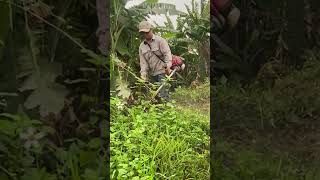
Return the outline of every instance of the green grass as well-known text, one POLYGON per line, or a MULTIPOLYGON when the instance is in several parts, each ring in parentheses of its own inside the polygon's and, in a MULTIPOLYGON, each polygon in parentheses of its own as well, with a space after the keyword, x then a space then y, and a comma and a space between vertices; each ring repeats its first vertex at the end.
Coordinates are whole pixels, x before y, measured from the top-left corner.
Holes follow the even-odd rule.
POLYGON ((252 145, 242 145, 234 144, 218 137, 214 152, 215 156, 213 168, 213 180, 254 180, 252 179, 266 180, 272 179, 279 180, 315 180, 320 178, 319 167, 319 162, 310 162, 302 158, 300 159, 289 153, 285 152, 273 152, 269 149, 265 149, 265 151, 259 151, 258 148, 252 145))
POLYGON ((205 179, 209 179, 209 116, 183 108, 174 103, 152 105, 147 102, 131 107, 124 106, 119 99, 114 98, 111 102, 112 106, 111 113, 111 174, 111 179, 205 179))
POLYGON ((318 150, 319 146, 313 140, 318 136, 319 122, 319 93, 320 57, 318 53, 317 57, 309 56, 303 69, 299 71, 295 70, 283 78, 275 80, 275 86, 267 88, 258 85, 252 85, 245 89, 233 84, 225 83, 218 83, 217 89, 216 104, 217 108, 212 109, 217 116, 216 135, 215 157, 213 170, 214 170, 213 178, 218 180, 249 179, 262 179, 297 180, 301 179, 306 180, 313 180, 320 179, 319 166, 318 160, 320 156, 318 150))

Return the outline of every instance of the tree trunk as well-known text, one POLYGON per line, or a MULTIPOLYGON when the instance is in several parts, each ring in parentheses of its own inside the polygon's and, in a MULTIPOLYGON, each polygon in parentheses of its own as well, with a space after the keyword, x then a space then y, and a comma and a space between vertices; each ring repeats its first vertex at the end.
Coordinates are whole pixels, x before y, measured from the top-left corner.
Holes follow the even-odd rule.
POLYGON ((207 77, 209 77, 210 69, 210 48, 209 41, 206 41, 198 45, 199 50, 199 54, 200 60, 199 67, 200 73, 199 71, 200 77, 200 79, 203 80, 207 77))
POLYGON ((108 54, 109 46, 109 21, 109 12, 110 12, 109 8, 109 4, 110 4, 109 0, 97 0, 96 2, 97 14, 99 25, 97 32, 97 35, 99 40, 99 44, 98 48, 102 53, 102 54, 106 55, 108 54))
MULTIPOLYGON (((99 25, 97 32, 98 40, 99 43, 98 48, 101 52, 103 55, 108 56, 109 48, 109 39, 110 41, 109 35, 110 19, 109 21, 110 8, 109 10, 110 5, 110 1, 108 0, 96 0, 96 4, 97 14, 99 25)), ((107 134, 106 142, 109 142, 110 140, 109 133, 105 133, 110 131, 110 121, 105 121, 105 117, 110 115, 109 106, 109 94, 110 96, 109 89, 110 85, 109 84, 109 72, 108 70, 106 74, 107 77, 104 76, 102 72, 99 72, 98 88, 99 88, 98 96, 100 97, 98 107, 99 110, 105 110, 107 111, 105 116, 99 116, 99 120, 102 124, 106 123, 106 129, 102 128, 101 127, 101 131, 107 131, 105 132, 101 132, 100 131, 102 138, 104 134, 107 134)), ((107 156, 106 163, 108 166, 110 162, 110 144, 106 143, 107 156)), ((109 174, 109 167, 107 167, 107 174, 109 174)), ((111 58, 107 57, 106 61, 110 59, 111 58)))

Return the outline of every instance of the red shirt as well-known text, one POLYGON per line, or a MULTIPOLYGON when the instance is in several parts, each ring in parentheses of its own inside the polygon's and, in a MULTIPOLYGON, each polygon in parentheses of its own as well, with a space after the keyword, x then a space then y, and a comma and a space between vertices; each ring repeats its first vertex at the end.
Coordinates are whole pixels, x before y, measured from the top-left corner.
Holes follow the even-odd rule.
POLYGON ((217 11, 221 12, 225 10, 227 8, 231 6, 232 2, 232 0, 211 0, 213 1, 213 5, 216 9, 217 11))

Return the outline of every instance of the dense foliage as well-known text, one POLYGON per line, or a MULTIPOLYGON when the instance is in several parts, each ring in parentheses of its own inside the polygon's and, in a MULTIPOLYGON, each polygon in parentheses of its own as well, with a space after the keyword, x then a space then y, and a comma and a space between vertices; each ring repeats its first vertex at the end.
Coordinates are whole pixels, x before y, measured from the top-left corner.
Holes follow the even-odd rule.
POLYGON ((306 55, 303 69, 290 71, 287 75, 274 81, 271 87, 267 84, 256 82, 245 89, 236 83, 228 82, 226 78, 220 79, 215 90, 222 93, 216 93, 215 106, 220 108, 213 109, 216 119, 214 126, 217 142, 215 145, 213 167, 214 177, 225 179, 237 179, 240 177, 244 179, 251 179, 252 177, 260 179, 319 179, 318 162, 319 154, 317 150, 318 145, 314 143, 319 125, 318 121, 319 117, 319 94, 318 90, 319 82, 318 78, 320 71, 319 67, 320 57, 317 49, 308 51, 306 55))
POLYGON ((0 1, 0 14, 1 19, 0 26, 0 55, 1 71, 0 98, 1 102, 0 109, 0 158, 1 164, 0 179, 105 179, 108 173, 107 163, 106 132, 107 128, 105 123, 106 111, 103 107, 104 102, 102 97, 105 96, 104 87, 107 63, 106 58, 101 55, 97 48, 96 32, 98 28, 96 5, 96 1, 92 0, 82 1, 0 1))
POLYGON ((165 104, 151 105, 147 102, 142 102, 141 104, 129 108, 122 104, 119 99, 112 99, 111 104, 112 111, 111 124, 111 175, 112 179, 154 179, 171 178, 184 179, 189 178, 204 179, 208 179, 209 175, 209 116, 205 115, 181 108, 175 104, 169 103, 165 104))

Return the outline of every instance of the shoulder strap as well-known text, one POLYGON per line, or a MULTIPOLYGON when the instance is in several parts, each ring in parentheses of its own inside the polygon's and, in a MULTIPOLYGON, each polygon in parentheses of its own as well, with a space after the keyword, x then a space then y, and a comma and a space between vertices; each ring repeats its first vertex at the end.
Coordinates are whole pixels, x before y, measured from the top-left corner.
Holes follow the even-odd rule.
POLYGON ((166 64, 166 62, 156 54, 151 50, 151 48, 150 44, 145 41, 144 40, 144 44, 147 44, 149 47, 151 52, 159 58, 157 59, 159 59, 164 63, 166 64))

